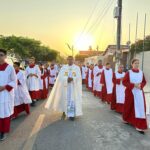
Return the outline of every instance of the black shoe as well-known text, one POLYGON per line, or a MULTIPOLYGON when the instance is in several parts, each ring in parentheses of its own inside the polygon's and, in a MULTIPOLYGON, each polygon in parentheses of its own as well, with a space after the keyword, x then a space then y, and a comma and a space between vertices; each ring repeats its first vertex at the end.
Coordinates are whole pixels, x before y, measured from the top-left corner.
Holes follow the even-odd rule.
POLYGON ((33 100, 31 104, 29 104, 33 107, 36 106, 36 101, 33 100))
POLYGON ((137 131, 141 134, 144 135, 146 133, 143 131, 137 131))
POLYGON ((75 117, 69 117, 69 120, 74 121, 75 119, 75 117))
POLYGON ((0 141, 4 141, 6 139, 6 135, 3 133, 1 133, 0 140, 0 141))

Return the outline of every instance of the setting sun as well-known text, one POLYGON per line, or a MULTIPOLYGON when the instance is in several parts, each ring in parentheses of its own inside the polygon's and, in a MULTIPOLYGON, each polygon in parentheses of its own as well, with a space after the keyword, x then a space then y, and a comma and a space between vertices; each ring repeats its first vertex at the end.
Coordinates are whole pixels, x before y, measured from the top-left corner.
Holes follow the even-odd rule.
POLYGON ((84 34, 84 35, 79 34, 75 36, 74 43, 76 49, 79 50, 86 50, 90 47, 88 46, 92 46, 93 45, 95 41, 93 37, 92 36, 88 34, 84 34))

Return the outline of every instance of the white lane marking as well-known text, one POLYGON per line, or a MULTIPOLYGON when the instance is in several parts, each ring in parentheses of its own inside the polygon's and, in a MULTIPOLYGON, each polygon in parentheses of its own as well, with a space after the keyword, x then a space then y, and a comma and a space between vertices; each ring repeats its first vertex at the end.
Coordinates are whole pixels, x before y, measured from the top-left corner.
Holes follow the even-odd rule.
POLYGON ((22 150, 32 150, 33 146, 37 136, 37 134, 40 130, 42 124, 44 120, 45 116, 46 115, 42 114, 38 117, 37 121, 36 121, 31 133, 29 136, 27 141, 24 146, 22 150))

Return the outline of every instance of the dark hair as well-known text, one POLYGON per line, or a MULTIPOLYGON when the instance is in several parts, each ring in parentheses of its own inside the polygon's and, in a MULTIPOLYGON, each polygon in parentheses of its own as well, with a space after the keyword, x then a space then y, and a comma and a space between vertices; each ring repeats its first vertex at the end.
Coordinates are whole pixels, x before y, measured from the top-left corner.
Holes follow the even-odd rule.
POLYGON ((28 59, 32 59, 35 60, 35 57, 31 57, 28 59))
POLYGON ((72 58, 73 60, 73 56, 68 56, 68 58, 72 58))
POLYGON ((137 61, 139 61, 139 59, 135 58, 133 60, 132 58, 131 64, 132 64, 137 61))
POLYGON ((1 49, 0 47, 0 52, 5 53, 3 54, 7 55, 7 51, 5 49, 1 49))
POLYGON ((20 62, 14 62, 14 64, 18 66, 19 68, 20 66, 20 62))
POLYGON ((108 63, 107 61, 106 65, 110 65, 109 61, 108 63))

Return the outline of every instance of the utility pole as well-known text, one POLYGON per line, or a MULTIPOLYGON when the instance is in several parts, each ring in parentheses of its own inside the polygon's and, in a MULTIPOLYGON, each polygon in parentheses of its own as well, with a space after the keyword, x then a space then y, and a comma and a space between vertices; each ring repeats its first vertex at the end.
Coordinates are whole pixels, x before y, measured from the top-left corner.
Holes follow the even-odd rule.
POLYGON ((74 49, 73 44, 71 47, 67 42, 66 44, 70 51, 71 49, 72 53, 72 57, 74 57, 74 49))
POLYGON ((121 34, 122 20, 122 0, 118 0, 118 4, 116 8, 115 9, 114 14, 114 18, 118 19, 117 20, 117 38, 116 47, 116 51, 115 55, 116 65, 115 69, 117 69, 120 61, 121 53, 121 34))
POLYGON ((147 19, 147 15, 145 14, 144 28, 144 36, 143 43, 142 56, 142 72, 144 69, 144 55, 145 47, 145 43, 146 31, 146 27, 147 19))
POLYGON ((135 39, 135 46, 134 57, 136 57, 137 49, 137 42, 138 30, 138 12, 137 15, 136 22, 136 26, 135 39))
POLYGON ((118 53, 121 49, 121 32, 122 18, 122 0, 118 0, 118 4, 119 14, 117 20, 117 47, 118 53))

